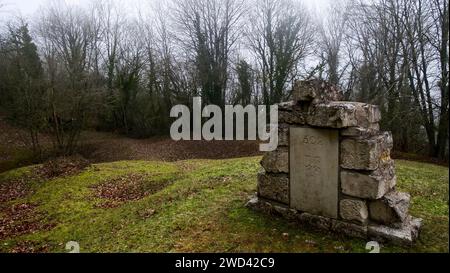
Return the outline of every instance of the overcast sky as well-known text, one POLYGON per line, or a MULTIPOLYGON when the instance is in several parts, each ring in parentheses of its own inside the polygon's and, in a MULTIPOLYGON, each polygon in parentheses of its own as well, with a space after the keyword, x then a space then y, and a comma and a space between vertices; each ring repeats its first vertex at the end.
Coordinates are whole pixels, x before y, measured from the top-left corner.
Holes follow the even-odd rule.
MULTIPOLYGON (((12 15, 21 15, 27 17, 34 15, 38 11, 39 6, 44 5, 50 1, 61 1, 71 5, 82 5, 86 6, 90 2, 96 0, 0 0, 0 3, 3 3, 5 5, 2 10, 0 17, 6 18, 12 15)), ((316 11, 318 13, 322 13, 326 8, 329 2, 334 0, 299 0, 300 2, 304 2, 312 11, 316 11)), ((120 1, 128 5, 133 6, 137 5, 140 2, 150 2, 161 1, 159 0, 112 0, 115 1, 120 1)))

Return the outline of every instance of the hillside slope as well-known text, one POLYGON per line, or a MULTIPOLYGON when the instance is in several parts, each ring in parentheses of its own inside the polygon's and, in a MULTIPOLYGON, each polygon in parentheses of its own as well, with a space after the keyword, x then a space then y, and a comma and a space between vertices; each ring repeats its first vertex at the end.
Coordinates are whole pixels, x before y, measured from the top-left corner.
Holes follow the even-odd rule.
MULTIPOLYGON (((0 252, 66 252, 65 244, 70 241, 78 242, 82 252, 365 252, 366 242, 314 231, 305 227, 298 227, 281 219, 257 213, 243 206, 256 189, 256 174, 259 168, 260 156, 238 159, 216 160, 194 160, 171 162, 149 161, 123 161, 90 165, 85 169, 67 173, 63 176, 55 177, 43 172, 40 165, 13 170, 0 175, 0 252)), ((428 164, 397 160, 398 185, 400 189, 412 193, 412 215, 424 218, 423 231, 417 245, 412 248, 382 247, 381 252, 448 252, 448 168, 428 164)))

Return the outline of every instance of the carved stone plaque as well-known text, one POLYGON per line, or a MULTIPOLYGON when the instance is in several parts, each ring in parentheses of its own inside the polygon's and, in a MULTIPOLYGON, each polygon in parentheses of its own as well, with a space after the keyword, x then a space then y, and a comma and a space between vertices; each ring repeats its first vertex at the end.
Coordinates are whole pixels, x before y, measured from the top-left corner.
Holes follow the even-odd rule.
POLYGON ((339 145, 338 130, 290 127, 290 206, 298 210, 332 218, 338 218, 338 193, 339 187, 338 183, 339 151, 339 145))

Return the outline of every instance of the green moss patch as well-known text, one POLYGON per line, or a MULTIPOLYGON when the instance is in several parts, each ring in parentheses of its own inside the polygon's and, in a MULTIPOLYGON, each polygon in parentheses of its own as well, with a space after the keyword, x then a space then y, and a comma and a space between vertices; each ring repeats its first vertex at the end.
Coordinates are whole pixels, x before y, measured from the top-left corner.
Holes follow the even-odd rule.
MULTIPOLYGON (((0 252, 66 252, 65 244, 71 240, 79 243, 81 252, 367 252, 364 240, 352 239, 295 225, 283 219, 258 213, 248 209, 244 205, 256 190, 256 174, 259 168, 259 157, 224 160, 193 160, 173 162, 125 161, 92 165, 76 174, 48 179, 36 177, 28 181, 32 192, 2 203, 4 208, 23 203, 35 205, 34 212, 41 214, 40 222, 51 224, 51 228, 37 229, 33 231, 0 238, 0 252), (117 203, 112 206, 101 206, 110 201, 117 203)), ((424 227, 418 243, 412 248, 382 246, 381 252, 448 252, 448 168, 427 164, 398 160, 396 164, 399 190, 412 193, 411 215, 424 218, 424 227)), ((36 167, 27 167, 0 174, 0 184, 25 176, 36 167)))

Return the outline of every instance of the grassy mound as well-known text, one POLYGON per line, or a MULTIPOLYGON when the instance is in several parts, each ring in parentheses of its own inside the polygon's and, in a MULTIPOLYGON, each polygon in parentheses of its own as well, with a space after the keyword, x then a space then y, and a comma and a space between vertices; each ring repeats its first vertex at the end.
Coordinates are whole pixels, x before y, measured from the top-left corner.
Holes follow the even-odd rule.
MULTIPOLYGON (((111 163, 94 164, 74 174, 49 178, 33 175, 41 166, 27 167, 0 174, 0 188, 4 184, 7 194, 12 181, 21 181, 20 194, 9 194, 0 205, 0 252, 31 252, 35 251, 66 252, 65 244, 70 241, 78 241, 81 252, 365 252, 366 241, 342 237, 292 225, 284 220, 257 213, 243 206, 256 188, 256 174, 259 168, 260 157, 245 158, 224 160, 193 160, 168 163, 145 161, 123 161, 111 163), (20 227, 17 233, 10 227, 20 227), (104 205, 112 200, 114 205, 104 205), (13 212, 21 213, 19 218, 13 212)), ((413 248, 401 248, 382 245, 381 252, 448 252, 448 168, 427 164, 396 160, 399 189, 412 194, 411 214, 424 219, 424 227, 418 243, 413 248)))

